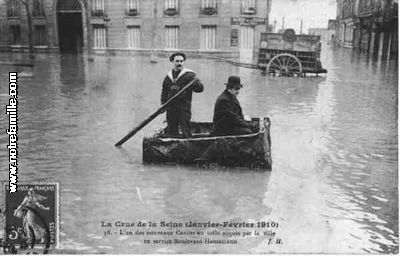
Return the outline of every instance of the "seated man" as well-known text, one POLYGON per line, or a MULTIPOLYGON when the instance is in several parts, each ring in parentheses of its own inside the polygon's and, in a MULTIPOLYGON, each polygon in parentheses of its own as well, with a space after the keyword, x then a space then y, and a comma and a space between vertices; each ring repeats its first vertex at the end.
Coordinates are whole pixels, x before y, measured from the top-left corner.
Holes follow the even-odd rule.
POLYGON ((235 135, 248 134, 253 133, 248 123, 244 119, 241 106, 237 98, 239 91, 243 86, 240 81, 240 77, 236 76, 230 76, 226 85, 226 90, 217 98, 214 109, 213 126, 213 132, 209 135, 216 136, 235 135))
MULTIPOLYGON (((210 134, 210 136, 216 136, 239 135, 255 133, 251 128, 250 124, 244 120, 242 110, 239 102, 236 98, 242 85, 238 76, 230 76, 226 85, 226 90, 217 98, 214 109, 213 126, 213 130, 210 134)), ((218 144, 214 143, 205 150, 200 156, 193 161, 197 164, 202 164, 215 161, 217 156, 215 153, 218 144)))

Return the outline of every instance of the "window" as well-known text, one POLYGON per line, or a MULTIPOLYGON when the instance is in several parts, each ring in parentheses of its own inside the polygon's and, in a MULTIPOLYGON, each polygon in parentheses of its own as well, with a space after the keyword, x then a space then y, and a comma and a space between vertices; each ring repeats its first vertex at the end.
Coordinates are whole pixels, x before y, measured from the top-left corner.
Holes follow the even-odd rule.
POLYGON ((179 12, 179 4, 178 0, 165 0, 165 9, 164 13, 169 16, 177 15, 179 12))
POLYGON ((235 47, 238 46, 239 32, 239 30, 237 29, 231 29, 231 46, 235 47))
POLYGON ((242 0, 241 4, 242 9, 242 13, 245 14, 255 14, 256 12, 256 0, 242 0))
POLYGON ((20 34, 20 26, 18 25, 11 25, 10 28, 10 33, 11 39, 10 37, 11 45, 20 45, 21 41, 20 34))
POLYGON ((201 14, 206 15, 210 15, 217 14, 217 0, 202 0, 201 3, 201 14))
POLYGON ((201 2, 201 6, 200 13, 204 15, 211 15, 216 14, 218 13, 217 4, 217 0, 202 0, 201 2))
POLYGON ((216 26, 214 25, 205 25, 201 26, 201 33, 200 40, 201 38, 200 48, 203 49, 216 49, 216 26))
POLYGON ((341 25, 341 26, 340 41, 343 42, 345 41, 345 38, 346 28, 344 24, 341 25))
POLYGON ((342 16, 340 17, 344 18, 351 17, 352 13, 353 15, 354 5, 354 1, 350 0, 343 2, 342 11, 342 16))
POLYGON ((165 29, 165 33, 164 48, 169 49, 175 49, 179 48, 179 26, 166 26, 165 29))
POLYGON ((372 11, 372 4, 371 0, 364 0, 366 1, 362 1, 361 4, 361 12, 365 12, 372 11))
POLYGON ((46 27, 43 25, 36 25, 34 28, 34 44, 35 46, 46 45, 46 27))
POLYGON ((345 36, 344 41, 347 42, 352 42, 353 40, 353 30, 354 30, 352 26, 346 26, 345 29, 345 36))
POLYGON ((104 8, 104 0, 92 0, 92 16, 104 16, 105 13, 104 8))
POLYGON ((57 7, 56 7, 58 11, 81 11, 81 6, 78 0, 70 0, 68 1, 58 1, 57 3, 57 7))
POLYGON ((7 6, 7 13, 8 17, 18 17, 20 14, 20 5, 19 0, 9 0, 7 6))
POLYGON ((103 26, 94 26, 93 29, 93 44, 94 48, 98 48, 102 49, 107 47, 107 39, 106 28, 103 26))
POLYGON ((128 29, 128 48, 133 49, 141 48, 140 47, 140 26, 129 26, 128 29))
POLYGON ((201 3, 201 8, 217 8, 217 0, 202 0, 201 3))
POLYGON ((135 16, 139 14, 139 0, 127 0, 127 15, 131 16, 135 16))
POLYGON ((383 5, 382 0, 381 2, 380 0, 376 2, 375 5, 375 10, 377 11, 381 11, 383 9, 383 5))
POLYGON ((43 0, 33 0, 33 16, 37 17, 41 17, 45 16, 43 0))

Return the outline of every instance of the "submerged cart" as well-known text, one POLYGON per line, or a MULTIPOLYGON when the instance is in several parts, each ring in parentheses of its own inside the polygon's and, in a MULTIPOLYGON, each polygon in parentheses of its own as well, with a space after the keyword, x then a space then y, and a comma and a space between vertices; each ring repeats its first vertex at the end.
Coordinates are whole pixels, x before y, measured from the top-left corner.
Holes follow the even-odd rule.
POLYGON ((260 42, 260 47, 258 57, 258 67, 268 73, 275 76, 296 77, 304 76, 308 73, 313 73, 317 75, 321 73, 327 73, 327 70, 322 67, 320 60, 320 53, 321 49, 320 36, 310 35, 296 35, 294 29, 288 29, 281 33, 261 33, 260 42))

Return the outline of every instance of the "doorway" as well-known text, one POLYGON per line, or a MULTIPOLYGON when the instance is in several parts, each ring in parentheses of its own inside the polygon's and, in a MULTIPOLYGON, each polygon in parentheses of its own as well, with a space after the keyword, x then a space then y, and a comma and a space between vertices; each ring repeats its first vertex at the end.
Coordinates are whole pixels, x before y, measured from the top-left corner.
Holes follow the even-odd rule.
POLYGON ((254 38, 255 32, 254 34, 255 29, 254 26, 241 26, 240 29, 240 39, 239 41, 241 50, 242 49, 253 49, 255 44, 254 43, 254 38))
POLYGON ((57 13, 58 35, 60 52, 65 53, 63 52, 77 53, 81 52, 83 47, 83 33, 82 10, 81 5, 78 0, 63 0, 57 2, 57 13))

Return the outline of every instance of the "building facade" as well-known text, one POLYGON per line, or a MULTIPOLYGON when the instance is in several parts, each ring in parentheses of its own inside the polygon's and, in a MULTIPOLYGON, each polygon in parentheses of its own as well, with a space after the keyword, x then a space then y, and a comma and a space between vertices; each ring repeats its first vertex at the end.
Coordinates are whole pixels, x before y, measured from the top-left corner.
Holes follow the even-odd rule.
POLYGON ((337 42, 340 46, 358 49, 364 52, 370 53, 376 56, 385 58, 389 56, 397 57, 398 47, 398 4, 396 0, 337 0, 337 19, 339 23, 336 33, 337 42))
POLYGON ((387 57, 388 55, 397 56, 398 48, 398 5, 397 1, 390 0, 378 1, 365 0, 360 2, 359 11, 359 25, 356 32, 357 36, 354 41, 354 47, 366 52, 371 53, 380 57, 387 57))
MULTIPOLYGON (((35 51, 45 51, 78 52, 87 50, 95 53, 112 52, 170 51, 178 49, 191 52, 203 53, 233 53, 238 52, 242 49, 258 49, 260 32, 265 32, 268 26, 268 19, 271 7, 271 0, 193 0, 189 1, 179 0, 29 0, 35 51)), ((0 0, 0 49, 17 51, 27 49, 28 43, 28 33, 27 10, 20 0, 0 0)))
POLYGON ((328 33, 330 38, 329 39, 328 43, 333 44, 336 40, 336 33, 338 26, 338 21, 335 19, 329 19, 328 22, 328 33))
POLYGON ((338 0, 338 17, 339 23, 337 39, 341 46, 349 48, 353 48, 353 41, 355 25, 357 18, 359 0, 338 0))

